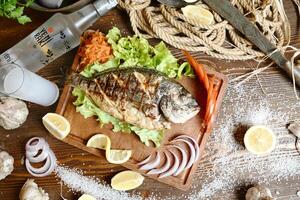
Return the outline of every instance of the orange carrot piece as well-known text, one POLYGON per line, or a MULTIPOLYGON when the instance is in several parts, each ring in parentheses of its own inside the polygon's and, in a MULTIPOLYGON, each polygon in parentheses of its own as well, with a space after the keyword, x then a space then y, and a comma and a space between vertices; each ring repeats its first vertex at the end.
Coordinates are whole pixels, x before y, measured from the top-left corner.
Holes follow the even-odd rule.
POLYGON ((197 62, 195 58, 191 56, 189 52, 182 50, 182 51, 186 58, 189 63, 193 68, 197 77, 202 83, 207 92, 206 109, 206 111, 204 117, 204 121, 206 125, 206 131, 208 132, 211 130, 214 119, 214 112, 215 114, 217 100, 219 87, 220 82, 217 82, 217 84, 215 84, 215 76, 211 77, 213 78, 208 78, 208 76, 205 70, 203 65, 197 62))
POLYGON ((98 62, 103 63, 107 61, 112 55, 112 48, 110 44, 106 41, 106 39, 105 35, 97 31, 96 32, 90 33, 83 41, 78 53, 81 58, 80 63, 80 68, 82 69, 88 65, 97 61, 98 62))
POLYGON ((196 61, 195 58, 190 55, 190 53, 184 50, 182 50, 182 51, 189 63, 193 68, 196 74, 200 81, 202 81, 206 90, 208 90, 209 86, 208 76, 207 75, 204 69, 204 66, 196 61))

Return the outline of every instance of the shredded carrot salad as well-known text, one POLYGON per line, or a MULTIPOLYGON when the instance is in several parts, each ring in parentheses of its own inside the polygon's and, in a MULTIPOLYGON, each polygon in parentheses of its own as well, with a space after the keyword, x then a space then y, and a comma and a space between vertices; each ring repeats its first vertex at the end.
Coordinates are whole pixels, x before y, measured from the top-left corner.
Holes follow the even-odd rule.
POLYGON ((86 38, 84 38, 78 53, 80 57, 80 70, 84 69, 86 66, 95 62, 104 63, 111 57, 113 51, 111 46, 107 41, 105 35, 98 31, 95 31, 95 32, 88 34, 86 38))
POLYGON ((189 52, 183 50, 183 53, 187 59, 189 63, 193 68, 197 77, 202 83, 207 92, 206 110, 204 118, 204 121, 206 125, 206 130, 209 131, 211 130, 213 121, 214 121, 214 113, 216 108, 216 104, 219 90, 219 86, 220 82, 215 82, 215 76, 209 77, 206 72, 204 68, 203 64, 197 62, 195 58, 191 56, 189 52))

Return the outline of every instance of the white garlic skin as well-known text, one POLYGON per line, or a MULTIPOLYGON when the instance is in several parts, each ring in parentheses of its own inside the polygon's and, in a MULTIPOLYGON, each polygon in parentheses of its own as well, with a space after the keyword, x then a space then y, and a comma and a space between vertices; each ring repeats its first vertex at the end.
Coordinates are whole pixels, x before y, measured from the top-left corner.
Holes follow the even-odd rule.
POLYGON ((245 199, 248 200, 275 200, 275 198, 273 198, 271 192, 268 188, 258 185, 250 188, 249 188, 246 194, 246 195, 245 199))
POLYGON ((288 127, 288 128, 296 137, 300 138, 300 123, 295 122, 291 123, 288 127))
POLYGON ((28 179, 23 186, 19 195, 20 200, 49 200, 49 197, 47 193, 40 187, 34 182, 34 179, 28 179))
POLYGON ((9 175, 10 175, 14 168, 13 163, 14 165, 14 158, 6 152, 5 151, 1 151, 0 154, 0 181, 5 178, 9 175))
POLYGON ((26 120, 29 113, 26 103, 20 100, 14 98, 8 97, 0 97, 0 124, 4 129, 9 130, 15 129, 21 126, 26 120))

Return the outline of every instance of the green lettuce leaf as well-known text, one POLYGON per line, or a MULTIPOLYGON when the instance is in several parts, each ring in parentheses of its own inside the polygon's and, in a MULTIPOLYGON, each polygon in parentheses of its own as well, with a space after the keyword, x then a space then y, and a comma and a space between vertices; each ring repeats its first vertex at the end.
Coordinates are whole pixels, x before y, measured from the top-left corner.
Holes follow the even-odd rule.
POLYGON ((86 77, 92 77, 96 72, 100 72, 109 68, 120 67, 143 67, 158 70, 166 75, 171 78, 179 78, 183 75, 188 76, 193 76, 193 71, 190 65, 186 61, 180 65, 178 63, 178 59, 175 58, 167 47, 164 42, 161 42, 155 46, 151 46, 147 40, 136 35, 132 36, 122 37, 119 29, 115 27, 110 30, 106 36, 113 49, 113 53, 114 57, 105 63, 103 64, 95 63, 88 66, 85 69, 81 74, 86 77))
POLYGON ((149 146, 151 141, 155 144, 156 147, 160 146, 161 141, 163 137, 164 132, 163 131, 151 130, 140 128, 132 125, 125 122, 123 122, 116 118, 103 111, 96 106, 91 99, 89 99, 85 92, 78 87, 75 87, 72 92, 73 96, 77 98, 75 102, 73 103, 76 107, 76 111, 81 113, 85 119, 94 116, 96 116, 98 121, 99 121, 101 126, 105 124, 111 123, 112 124, 114 128, 113 129, 114 132, 124 132, 129 133, 133 132, 137 134, 142 142, 146 145, 149 146))

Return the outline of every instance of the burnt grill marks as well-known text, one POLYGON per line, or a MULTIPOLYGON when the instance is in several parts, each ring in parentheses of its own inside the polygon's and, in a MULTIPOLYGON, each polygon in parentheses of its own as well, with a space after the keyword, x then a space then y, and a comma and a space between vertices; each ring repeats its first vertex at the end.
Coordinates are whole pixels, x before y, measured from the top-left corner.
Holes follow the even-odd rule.
POLYGON ((126 97, 125 95, 126 99, 127 100, 131 102, 134 104, 133 99, 134 93, 136 92, 137 84, 135 77, 133 73, 130 73, 129 76, 128 85, 127 83, 126 97))
POLYGON ((112 96, 116 83, 117 80, 114 78, 113 74, 109 74, 107 80, 108 78, 107 82, 108 82, 106 87, 104 91, 104 92, 109 98, 113 98, 113 96, 112 96))
MULTIPOLYGON (((151 93, 144 92, 141 99, 141 103, 139 109, 139 111, 144 111, 143 107, 148 104, 149 100, 149 96, 151 96, 151 93)), ((149 82, 150 82, 153 76, 152 74, 148 75, 147 73, 146 82, 144 83, 144 87, 145 91, 148 91, 149 82)), ((147 113, 146 116, 148 116, 147 113)))
POLYGON ((119 104, 121 103, 120 100, 121 96, 122 97, 124 89, 123 90, 124 86, 124 81, 120 76, 119 78, 120 74, 116 73, 114 73, 113 76, 116 81, 115 84, 114 90, 112 94, 112 99, 119 104))
POLYGON ((107 83, 107 76, 102 76, 104 77, 99 78, 98 83, 99 81, 100 88, 104 91, 106 87, 107 83))
POLYGON ((136 108, 139 109, 142 103, 142 99, 145 92, 146 92, 146 88, 145 87, 144 82, 146 78, 145 76, 139 73, 135 72, 133 73, 137 84, 136 85, 135 91, 133 96, 132 98, 136 105, 136 108))
POLYGON ((149 92, 146 93, 146 91, 143 95, 142 102, 140 107, 139 110, 145 113, 146 116, 152 118, 152 119, 156 119, 158 114, 159 113, 155 112, 157 107, 154 104, 153 99, 151 99, 152 96, 156 96, 154 91, 148 90, 150 89, 152 80, 156 77, 155 76, 154 74, 149 74, 151 75, 146 78, 148 79, 147 82, 145 84, 145 90, 149 92))
POLYGON ((99 79, 94 79, 94 81, 93 81, 96 86, 97 86, 97 90, 93 91, 91 89, 91 93, 95 93, 98 94, 99 99, 102 101, 104 100, 104 96, 103 91, 99 82, 99 79))
POLYGON ((120 73, 120 77, 123 81, 124 79, 124 84, 122 90, 122 94, 120 96, 120 100, 121 110, 124 111, 125 111, 125 105, 127 97, 126 91, 128 91, 128 86, 130 78, 130 76, 126 73, 120 73))

